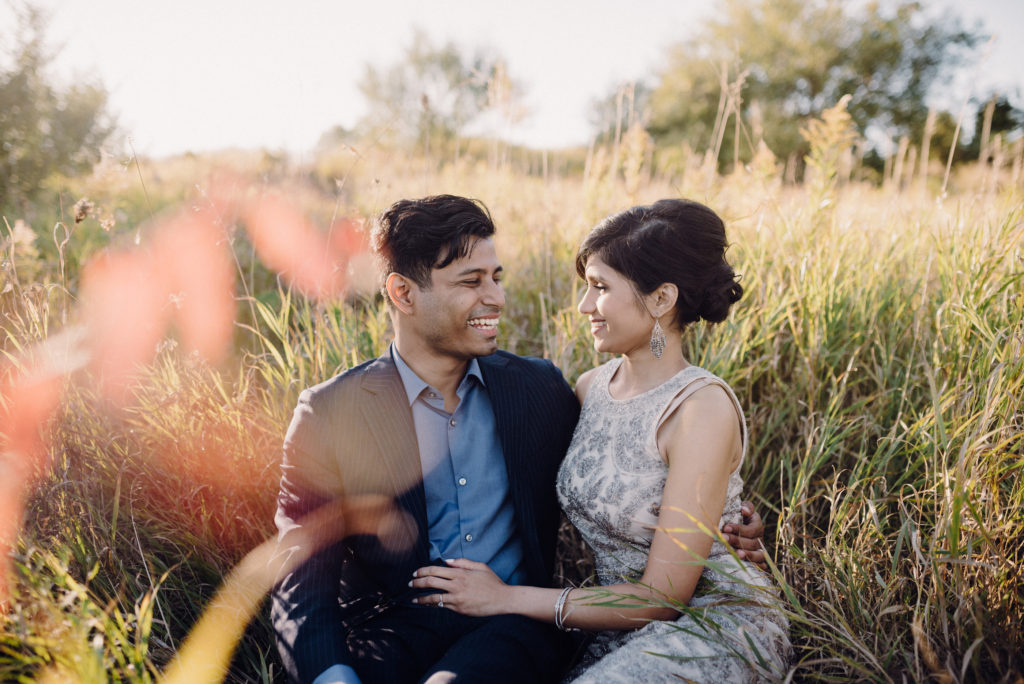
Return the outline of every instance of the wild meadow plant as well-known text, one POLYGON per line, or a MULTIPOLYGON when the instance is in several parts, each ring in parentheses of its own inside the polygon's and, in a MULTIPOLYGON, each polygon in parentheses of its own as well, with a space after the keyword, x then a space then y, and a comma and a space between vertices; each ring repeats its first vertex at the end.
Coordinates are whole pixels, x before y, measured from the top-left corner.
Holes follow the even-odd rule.
MULTIPOLYGON (((594 351, 584 318, 574 311, 581 289, 572 264, 575 247, 594 221, 627 205, 684 195, 707 203, 726 218, 732 260, 746 293, 725 324, 689 331, 686 357, 727 379, 746 408, 751 444, 743 472, 747 493, 768 523, 767 543, 790 621, 795 656, 789 676, 798 681, 1013 681, 1024 673, 1024 585, 1020 580, 1024 529, 1024 195, 1019 185, 990 183, 942 197, 931 187, 865 186, 837 176, 835 157, 823 148, 815 156, 829 175, 805 187, 780 184, 763 166, 720 178, 694 166, 673 177, 640 168, 636 151, 605 155, 621 165, 586 177, 464 166, 427 169, 368 159, 347 178, 343 200, 303 190, 303 211, 329 225, 337 215, 366 220, 397 198, 447 191, 484 199, 496 219, 508 301, 500 335, 506 349, 551 358, 570 380, 606 359, 594 351)), ((299 391, 382 352, 390 338, 387 312, 371 284, 343 296, 307 297, 260 262, 258 239, 232 227, 245 219, 232 214, 223 223, 233 253, 237 314, 230 353, 214 364, 188 352, 171 331, 161 334, 158 353, 133 368, 123 397, 113 402, 84 366, 62 377, 59 407, 43 427, 47 456, 34 473, 14 554, 12 594, 0 627, 0 680, 153 681, 168 667, 225 578, 249 551, 271 536, 279 446, 299 391)), ((5 381, 18 373, 33 348, 74 325, 80 278, 15 242, 8 232, 4 257, 32 282, 7 269, 0 302, 5 381)), ((281 681, 268 621, 250 595, 230 629, 244 630, 230 663, 221 655, 228 681, 281 681)), ((579 582, 591 569, 574 532, 565 528, 559 552, 559 577, 579 582)), ((819 140, 847 140, 836 129, 819 140)), ((148 237, 145 225, 122 229, 148 237)), ((78 249, 73 233, 63 251, 78 249)))

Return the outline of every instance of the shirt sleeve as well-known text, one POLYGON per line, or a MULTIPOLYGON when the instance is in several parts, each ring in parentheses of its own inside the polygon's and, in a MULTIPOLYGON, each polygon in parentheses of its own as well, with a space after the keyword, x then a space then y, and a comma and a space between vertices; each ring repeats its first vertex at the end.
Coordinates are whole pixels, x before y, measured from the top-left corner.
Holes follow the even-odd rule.
POLYGON ((361 681, 352 667, 346 665, 336 664, 326 670, 316 677, 312 684, 361 684, 361 681))

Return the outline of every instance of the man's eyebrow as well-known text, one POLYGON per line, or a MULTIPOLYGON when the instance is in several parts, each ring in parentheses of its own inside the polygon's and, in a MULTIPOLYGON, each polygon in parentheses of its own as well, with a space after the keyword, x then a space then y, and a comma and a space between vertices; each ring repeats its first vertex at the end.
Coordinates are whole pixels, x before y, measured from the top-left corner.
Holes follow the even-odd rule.
MULTIPOLYGON (((486 274, 490 272, 488 269, 481 267, 469 268, 457 273, 455 277, 463 277, 468 275, 481 274, 486 274)), ((493 273, 503 273, 503 266, 499 265, 494 269, 493 273)))

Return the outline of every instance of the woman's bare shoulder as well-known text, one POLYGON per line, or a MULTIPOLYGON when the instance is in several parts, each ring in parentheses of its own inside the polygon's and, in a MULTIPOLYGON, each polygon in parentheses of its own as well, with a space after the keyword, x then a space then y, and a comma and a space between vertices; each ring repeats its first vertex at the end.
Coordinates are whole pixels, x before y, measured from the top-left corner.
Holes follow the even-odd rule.
POLYGON ((687 454, 684 458, 702 460, 717 454, 726 455, 725 461, 731 469, 738 465, 742 454, 742 429, 735 406, 726 389, 717 383, 709 383, 695 391, 668 416, 659 428, 659 445, 666 460, 671 464, 673 451, 687 454))
POLYGON ((582 405, 588 391, 595 377, 598 368, 593 368, 581 374, 577 380, 575 391, 578 401, 582 405))

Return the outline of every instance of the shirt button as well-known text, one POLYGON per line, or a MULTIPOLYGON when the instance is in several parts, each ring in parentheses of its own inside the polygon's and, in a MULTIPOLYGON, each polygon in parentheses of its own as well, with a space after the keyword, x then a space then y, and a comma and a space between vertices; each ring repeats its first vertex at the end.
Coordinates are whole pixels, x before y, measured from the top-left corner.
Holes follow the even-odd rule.
POLYGON ((456 426, 456 421, 455 419, 451 419, 450 424, 452 427, 456 426))
POLYGON ((465 535, 465 541, 470 542, 472 542, 473 538, 473 536, 471 533, 465 535))
POLYGON ((465 486, 467 483, 467 479, 464 477, 462 477, 458 479, 458 484, 461 486, 465 486))

